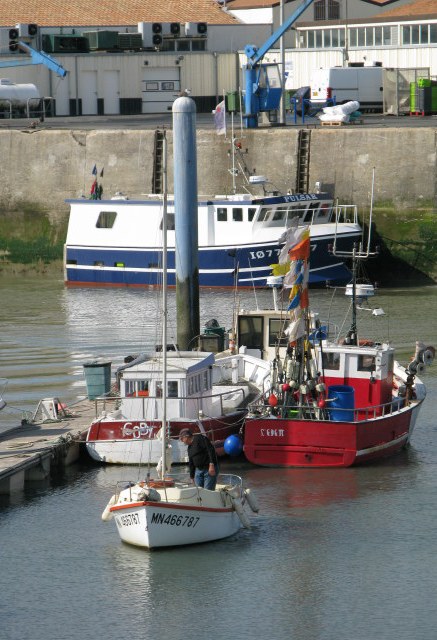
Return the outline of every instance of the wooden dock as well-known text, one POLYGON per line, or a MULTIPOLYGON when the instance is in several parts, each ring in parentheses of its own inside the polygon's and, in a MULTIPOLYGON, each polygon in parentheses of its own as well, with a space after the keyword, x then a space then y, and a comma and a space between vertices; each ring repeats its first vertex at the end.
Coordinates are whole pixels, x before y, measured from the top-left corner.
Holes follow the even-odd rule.
POLYGON ((56 469, 68 466, 79 458, 80 443, 84 441, 87 430, 95 415, 95 403, 87 399, 76 403, 67 408, 57 411, 57 399, 53 398, 44 400, 40 411, 34 422, 23 421, 21 425, 0 435, 0 494, 5 495, 22 490, 27 482, 45 479, 56 469))

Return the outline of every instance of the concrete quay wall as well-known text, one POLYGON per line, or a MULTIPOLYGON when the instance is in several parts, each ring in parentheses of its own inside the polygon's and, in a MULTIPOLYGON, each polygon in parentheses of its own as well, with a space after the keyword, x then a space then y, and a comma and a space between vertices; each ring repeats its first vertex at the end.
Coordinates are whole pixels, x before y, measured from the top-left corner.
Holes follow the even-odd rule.
MULTIPOLYGON (((23 205, 28 212, 34 206, 46 211, 53 223, 65 220, 68 210, 65 199, 89 195, 93 178, 92 169, 95 164, 99 173, 104 168, 102 183, 105 197, 110 197, 120 190, 131 198, 152 192, 154 130, 54 130, 0 130, 0 179, 2 188, 0 198, 0 213, 20 209, 23 205)), ((309 190, 319 181, 342 202, 355 203, 362 207, 369 207, 373 166, 375 169, 375 202, 387 202, 399 207, 413 207, 423 202, 430 206, 436 203, 437 185, 436 129, 432 127, 414 128, 372 128, 351 125, 343 127, 322 127, 311 130, 309 190)), ((294 189, 296 184, 298 129, 287 127, 245 131, 241 140, 242 158, 250 171, 267 177, 278 190, 294 189)), ((232 182, 229 143, 212 130, 197 130, 198 191, 202 195, 231 193, 232 182)), ((173 188, 172 134, 169 130, 169 191, 173 188)), ((236 187, 242 185, 240 169, 236 187)))

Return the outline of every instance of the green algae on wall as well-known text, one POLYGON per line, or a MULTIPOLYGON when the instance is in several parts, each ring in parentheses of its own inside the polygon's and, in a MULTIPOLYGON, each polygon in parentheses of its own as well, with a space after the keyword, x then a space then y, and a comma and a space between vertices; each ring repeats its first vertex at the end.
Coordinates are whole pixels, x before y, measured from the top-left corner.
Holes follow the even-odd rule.
POLYGON ((14 209, 6 209, 0 205, 0 268, 4 269, 9 264, 28 264, 49 263, 62 260, 63 250, 66 234, 67 220, 54 225, 50 220, 45 209, 37 205, 31 205, 24 202, 15 204, 14 209))

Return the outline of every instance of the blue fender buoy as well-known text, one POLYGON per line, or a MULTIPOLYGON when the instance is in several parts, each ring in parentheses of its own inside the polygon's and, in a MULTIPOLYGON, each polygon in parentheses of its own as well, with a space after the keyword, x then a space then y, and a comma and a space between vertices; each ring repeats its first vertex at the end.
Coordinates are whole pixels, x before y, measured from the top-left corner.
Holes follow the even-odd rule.
POLYGON ((231 435, 224 441, 224 449, 225 453, 231 456, 237 456, 242 453, 243 447, 241 439, 236 435, 231 435))

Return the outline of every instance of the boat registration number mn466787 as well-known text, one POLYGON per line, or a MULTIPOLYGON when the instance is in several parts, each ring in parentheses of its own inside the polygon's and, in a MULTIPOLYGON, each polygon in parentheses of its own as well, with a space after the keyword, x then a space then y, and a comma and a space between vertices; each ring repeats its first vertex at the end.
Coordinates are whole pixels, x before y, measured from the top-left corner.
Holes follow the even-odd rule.
POLYGON ((197 524, 200 518, 192 516, 184 516, 180 515, 172 514, 167 515, 163 513, 153 513, 151 522, 154 524, 162 524, 174 526, 183 526, 190 527, 194 528, 197 524))

